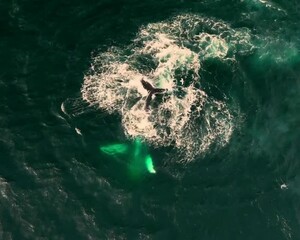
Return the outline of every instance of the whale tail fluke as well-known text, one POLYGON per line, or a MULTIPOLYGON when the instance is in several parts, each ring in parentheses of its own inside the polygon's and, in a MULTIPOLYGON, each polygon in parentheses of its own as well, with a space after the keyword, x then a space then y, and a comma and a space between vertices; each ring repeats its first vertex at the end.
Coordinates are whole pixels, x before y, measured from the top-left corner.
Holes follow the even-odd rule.
POLYGON ((163 93, 167 91, 166 89, 158 88, 153 87, 150 83, 142 79, 141 78, 141 82, 145 90, 146 89, 149 93, 151 92, 153 94, 158 94, 163 93))
POLYGON ((161 94, 165 93, 167 90, 168 89, 157 88, 153 87, 150 83, 142 79, 141 78, 141 82, 143 86, 148 92, 149 93, 146 99, 145 110, 147 111, 151 108, 149 108, 151 100, 152 100, 152 95, 161 94))
POLYGON ((146 112, 147 110, 147 113, 150 109, 150 101, 151 103, 153 93, 151 92, 150 92, 147 97, 146 99, 145 108, 144 108, 146 112))
POLYGON ((152 92, 154 89, 154 87, 148 82, 142 79, 141 82, 144 88, 145 89, 149 92, 152 92))
POLYGON ((158 88, 154 88, 152 92, 154 93, 152 94, 161 94, 166 92, 167 90, 166 89, 158 88))

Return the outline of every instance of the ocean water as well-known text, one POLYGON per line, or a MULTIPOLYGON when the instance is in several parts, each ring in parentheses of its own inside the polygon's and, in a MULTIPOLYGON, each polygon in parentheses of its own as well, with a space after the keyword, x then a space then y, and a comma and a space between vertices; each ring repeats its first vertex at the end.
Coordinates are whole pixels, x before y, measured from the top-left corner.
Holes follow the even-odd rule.
POLYGON ((41 1, 11 0, 0 3, 0 239, 181 239, 222 240, 249 239, 300 240, 300 17, 300 2, 295 0, 226 0, 211 1, 203 0, 123 1, 99 0, 77 1, 41 1), (156 87, 165 88, 167 93, 152 99, 148 113, 144 108, 148 93, 139 82, 143 78, 156 87))

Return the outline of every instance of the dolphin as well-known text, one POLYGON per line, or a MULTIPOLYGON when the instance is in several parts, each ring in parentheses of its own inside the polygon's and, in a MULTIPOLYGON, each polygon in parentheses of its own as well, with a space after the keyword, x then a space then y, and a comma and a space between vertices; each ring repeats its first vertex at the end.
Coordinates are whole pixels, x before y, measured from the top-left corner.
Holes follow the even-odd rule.
POLYGON ((167 89, 160 88, 156 88, 154 87, 148 82, 143 79, 141 79, 141 83, 145 90, 146 89, 148 91, 148 95, 146 99, 145 110, 148 111, 149 109, 150 103, 152 99, 153 94, 155 95, 159 94, 163 94, 163 93, 167 92, 167 89))

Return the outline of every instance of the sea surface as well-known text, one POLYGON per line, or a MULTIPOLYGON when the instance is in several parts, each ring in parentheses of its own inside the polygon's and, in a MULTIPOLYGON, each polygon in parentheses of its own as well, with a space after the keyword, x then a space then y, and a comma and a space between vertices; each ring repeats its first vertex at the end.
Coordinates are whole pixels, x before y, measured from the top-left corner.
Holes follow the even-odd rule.
POLYGON ((296 0, 146 0, 88 0, 84 1, 0 0, 0 240, 43 239, 113 239, 252 240, 300 240, 300 2, 296 0), (166 89, 164 94, 152 98, 149 112, 144 107, 148 93, 139 82, 142 78, 154 86, 166 89))

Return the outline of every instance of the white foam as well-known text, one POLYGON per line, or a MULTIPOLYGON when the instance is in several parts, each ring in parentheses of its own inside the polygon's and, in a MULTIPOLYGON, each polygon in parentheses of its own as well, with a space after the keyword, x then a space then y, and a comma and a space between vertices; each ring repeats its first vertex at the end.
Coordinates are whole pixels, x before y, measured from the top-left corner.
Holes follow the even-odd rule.
POLYGON ((289 187, 285 184, 283 184, 279 187, 283 190, 289 189, 287 188, 289 187))
POLYGON ((288 13, 277 4, 269 0, 242 0, 245 1, 247 4, 252 5, 253 5, 259 8, 267 8, 271 10, 274 10, 280 12, 284 12, 282 13, 286 14, 288 13))
POLYGON ((238 31, 232 29, 224 23, 194 15, 181 15, 169 21, 150 24, 140 29, 132 44, 123 49, 112 47, 104 53, 100 53, 93 61, 90 72, 85 76, 82 91, 82 97, 91 104, 96 105, 110 113, 119 112, 122 116, 122 123, 126 135, 130 138, 141 137, 154 146, 173 146, 181 152, 186 160, 192 160, 194 156, 207 152, 213 143, 220 147, 228 143, 235 127, 235 123, 232 113, 225 102, 217 101, 195 86, 199 81, 206 81, 199 79, 199 71, 201 71, 201 61, 210 58, 217 58, 223 61, 234 58, 236 52, 251 51, 250 34, 245 30, 238 31), (169 94, 148 113, 143 110, 147 93, 140 83, 142 78, 157 86, 169 89, 169 94), (146 60, 152 63, 144 64, 146 60), (205 31, 209 28, 209 33, 205 31))

